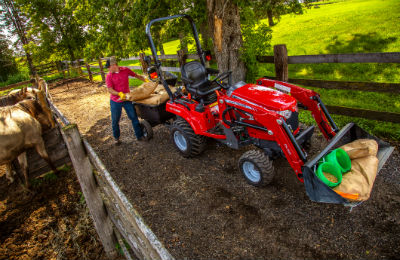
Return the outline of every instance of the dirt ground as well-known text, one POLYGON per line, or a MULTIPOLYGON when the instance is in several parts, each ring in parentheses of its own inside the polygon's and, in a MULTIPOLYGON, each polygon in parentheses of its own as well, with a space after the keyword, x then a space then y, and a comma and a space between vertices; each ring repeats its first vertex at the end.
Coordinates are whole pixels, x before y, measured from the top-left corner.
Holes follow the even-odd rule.
POLYGON ((61 171, 57 176, 49 175, 35 180, 31 189, 32 193, 28 193, 16 182, 10 185, 2 172, 0 179, 0 259, 100 259, 105 259, 106 256, 93 226, 92 221, 81 194, 79 184, 73 170, 61 171))
MULTIPOLYGON (((121 133, 122 145, 114 146, 112 141, 108 94, 104 88, 86 81, 79 81, 51 89, 55 104, 71 122, 77 123, 81 132, 88 140, 94 148, 123 191, 142 215, 145 221, 176 259, 188 258, 217 259, 247 259, 251 258, 276 259, 391 259, 398 258, 400 253, 400 156, 397 148, 378 176, 370 200, 351 210, 341 205, 322 204, 313 202, 308 199, 303 184, 298 181, 294 173, 284 158, 275 161, 276 175, 272 183, 264 188, 256 188, 246 184, 237 167, 237 161, 244 150, 233 150, 210 140, 205 152, 196 158, 186 159, 178 154, 170 140, 168 127, 161 125, 154 128, 154 137, 149 143, 136 142, 131 124, 124 112, 121 122, 121 133)), ((311 151, 317 152, 326 144, 320 135, 314 134, 311 151)))

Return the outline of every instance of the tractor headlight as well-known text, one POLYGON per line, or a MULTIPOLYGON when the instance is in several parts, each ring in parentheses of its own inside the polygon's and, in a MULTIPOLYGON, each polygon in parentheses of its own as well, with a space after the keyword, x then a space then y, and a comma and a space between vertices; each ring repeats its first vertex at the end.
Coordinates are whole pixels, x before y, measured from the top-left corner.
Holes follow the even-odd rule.
POLYGON ((278 115, 279 114, 287 119, 289 119, 291 117, 292 113, 293 112, 289 110, 286 110, 282 111, 277 111, 278 115))

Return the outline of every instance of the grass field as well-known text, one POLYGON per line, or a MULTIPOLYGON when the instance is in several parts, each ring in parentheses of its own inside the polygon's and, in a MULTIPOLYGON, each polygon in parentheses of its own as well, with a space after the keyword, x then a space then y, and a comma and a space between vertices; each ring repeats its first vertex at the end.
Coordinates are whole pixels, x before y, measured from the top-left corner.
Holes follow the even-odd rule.
MULTIPOLYGON (((350 0, 348 1, 331 1, 330 4, 320 5, 316 8, 307 9, 304 15, 285 15, 273 29, 272 46, 276 44, 287 44, 288 55, 304 55, 342 53, 390 52, 400 52, 400 1, 396 0, 350 0)), ((333 80, 371 81, 380 82, 400 82, 400 64, 323 64, 319 65, 311 64, 298 65, 289 65, 289 76, 295 78, 307 78, 333 80)), ((262 74, 273 75, 273 66, 264 64, 262 74)))

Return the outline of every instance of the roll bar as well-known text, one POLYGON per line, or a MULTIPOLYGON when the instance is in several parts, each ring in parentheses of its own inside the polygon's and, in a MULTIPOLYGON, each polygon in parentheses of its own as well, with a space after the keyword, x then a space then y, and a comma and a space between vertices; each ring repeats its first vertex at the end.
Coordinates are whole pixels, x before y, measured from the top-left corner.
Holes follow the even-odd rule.
POLYGON ((182 18, 186 18, 190 22, 192 30, 193 35, 196 43, 197 53, 203 66, 205 66, 205 59, 203 50, 202 50, 197 30, 195 24, 193 20, 189 15, 183 14, 180 14, 171 16, 159 18, 151 20, 146 26, 146 33, 152 53, 155 67, 158 75, 163 85, 169 96, 171 101, 174 99, 171 91, 169 87, 162 74, 161 67, 161 63, 159 59, 158 60, 157 50, 154 43, 151 33, 151 27, 154 23, 173 19, 182 18))

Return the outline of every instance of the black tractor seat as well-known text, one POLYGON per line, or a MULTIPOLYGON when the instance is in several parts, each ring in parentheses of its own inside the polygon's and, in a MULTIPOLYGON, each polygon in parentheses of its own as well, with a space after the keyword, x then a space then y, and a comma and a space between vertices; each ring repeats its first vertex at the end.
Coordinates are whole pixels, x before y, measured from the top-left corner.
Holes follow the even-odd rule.
POLYGON ((215 90, 220 88, 214 84, 208 79, 208 75, 213 74, 217 74, 218 70, 209 69, 204 67, 200 62, 196 61, 192 61, 182 65, 181 70, 182 80, 187 90, 192 96, 195 99, 205 99, 206 100, 209 95, 214 93, 215 90))

